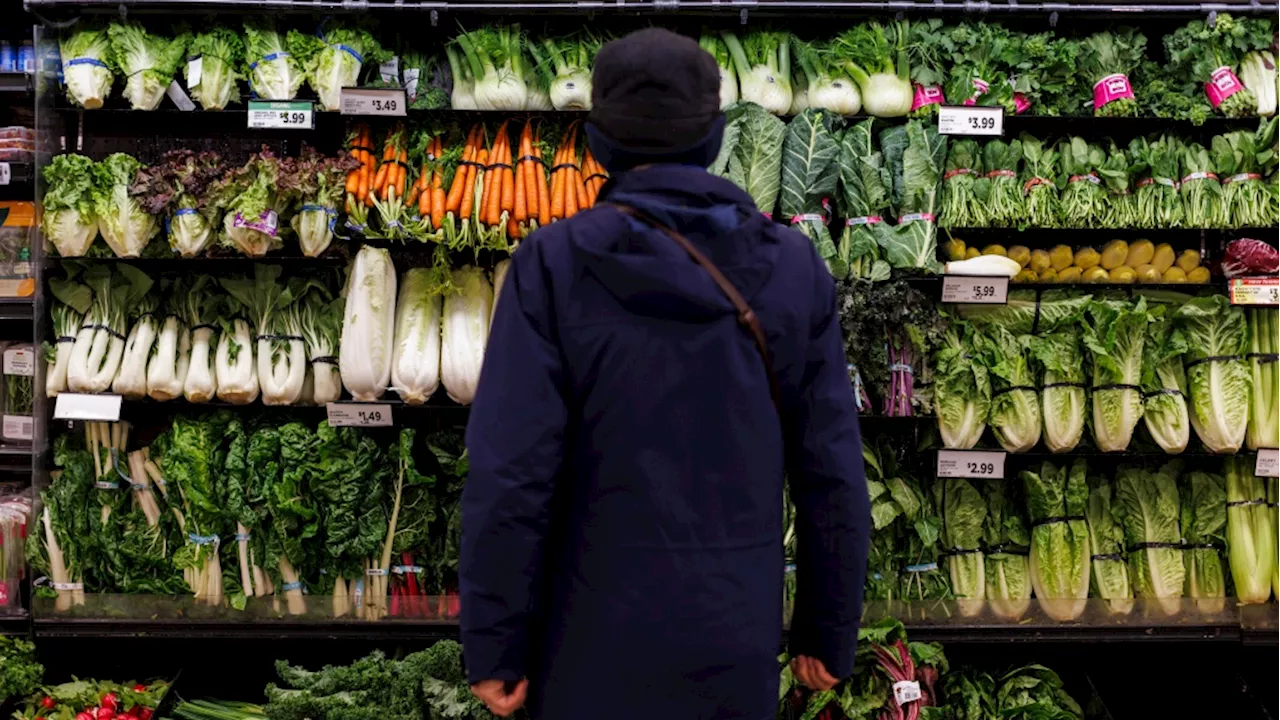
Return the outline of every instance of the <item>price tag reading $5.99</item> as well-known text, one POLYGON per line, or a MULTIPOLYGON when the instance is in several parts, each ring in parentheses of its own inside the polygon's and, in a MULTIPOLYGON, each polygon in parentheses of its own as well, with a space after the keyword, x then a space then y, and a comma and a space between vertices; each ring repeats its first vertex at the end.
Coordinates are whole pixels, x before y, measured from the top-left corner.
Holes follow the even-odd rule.
POLYGON ((1009 277, 985 277, 954 275, 943 276, 942 302, 951 303, 1007 304, 1009 277))
POLYGON ((938 455, 936 473, 938 477, 972 478, 983 479, 1002 479, 1004 476, 1006 453, 1002 451, 981 451, 939 450, 938 455))
POLYGON ((391 406, 387 404, 355 403, 339 403, 327 403, 327 417, 329 426, 376 427, 388 427, 393 425, 391 406))

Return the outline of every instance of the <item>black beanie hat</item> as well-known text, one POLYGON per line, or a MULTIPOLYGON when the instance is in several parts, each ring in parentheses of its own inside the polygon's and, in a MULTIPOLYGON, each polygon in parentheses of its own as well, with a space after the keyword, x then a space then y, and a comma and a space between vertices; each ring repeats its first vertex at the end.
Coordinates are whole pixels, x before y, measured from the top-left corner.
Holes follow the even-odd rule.
POLYGON ((592 108, 589 118, 598 131, 622 148, 648 156, 653 162, 663 162, 663 155, 680 153, 702 143, 720 123, 720 74, 716 61, 693 40, 661 28, 650 28, 635 32, 605 45, 598 53, 593 68, 592 108))

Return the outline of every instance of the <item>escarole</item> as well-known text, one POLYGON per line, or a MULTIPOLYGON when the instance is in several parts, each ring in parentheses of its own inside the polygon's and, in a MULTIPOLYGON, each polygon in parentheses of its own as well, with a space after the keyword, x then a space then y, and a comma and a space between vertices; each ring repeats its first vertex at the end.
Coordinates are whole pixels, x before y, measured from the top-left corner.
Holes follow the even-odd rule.
POLYGON ((356 401, 373 401, 382 396, 389 384, 392 366, 397 284, 394 266, 388 250, 365 245, 360 249, 349 273, 344 291, 345 301, 339 357, 339 366, 342 383, 356 401))
POLYGON ((737 73, 740 100, 757 104, 775 115, 786 115, 792 107, 790 48, 791 37, 786 33, 763 31, 749 34, 743 41, 731 32, 723 32, 722 37, 728 49, 737 73))

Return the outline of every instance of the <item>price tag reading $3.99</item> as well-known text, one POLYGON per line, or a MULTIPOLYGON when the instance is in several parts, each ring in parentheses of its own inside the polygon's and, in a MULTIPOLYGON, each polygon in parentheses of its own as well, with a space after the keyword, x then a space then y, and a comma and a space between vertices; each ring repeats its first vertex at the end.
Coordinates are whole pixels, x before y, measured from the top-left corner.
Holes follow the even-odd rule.
POLYGON ((309 101, 252 101, 248 101, 248 127, 252 129, 314 129, 314 105, 309 101))
POLYGON ((997 106, 941 106, 938 112, 938 130, 941 135, 1002 136, 1003 132, 1004 108, 997 106))
POLYGON ((938 477, 974 478, 981 479, 1000 479, 1004 477, 1006 453, 1002 451, 983 451, 939 450, 938 455, 936 473, 938 477))
POLYGON ((341 426, 364 427, 388 427, 393 425, 391 406, 387 404, 355 403, 339 403, 327 403, 327 414, 328 424, 333 427, 341 426))
POLYGON ((942 302, 951 303, 1007 304, 1009 277, 985 277, 954 275, 943 276, 942 302))

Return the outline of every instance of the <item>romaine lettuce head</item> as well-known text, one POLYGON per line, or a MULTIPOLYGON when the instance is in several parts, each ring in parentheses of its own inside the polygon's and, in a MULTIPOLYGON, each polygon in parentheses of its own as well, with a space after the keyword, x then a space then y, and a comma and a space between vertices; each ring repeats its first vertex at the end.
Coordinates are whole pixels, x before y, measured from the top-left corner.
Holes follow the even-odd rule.
POLYGON ((1252 390, 1252 376, 1243 355, 1248 351, 1247 324, 1242 310, 1230 305, 1225 296, 1196 297, 1181 306, 1175 316, 1175 322, 1185 336, 1188 348, 1185 357, 1192 426, 1201 440, 1210 451, 1220 453, 1233 453, 1240 449, 1248 423, 1250 397, 1252 390))
POLYGON ((107 29, 113 53, 126 80, 124 95, 129 101, 133 109, 152 110, 158 107, 182 62, 191 38, 190 33, 184 33, 171 39, 152 34, 136 22, 113 22, 107 29))
POLYGON ((290 48, 303 56, 300 60, 304 66, 309 84, 316 93, 322 108, 326 110, 338 110, 341 102, 341 88, 357 85, 362 67, 367 63, 384 61, 389 55, 369 32, 358 28, 333 28, 325 27, 323 37, 314 38, 315 42, 299 43, 291 33, 289 40, 290 48))
POLYGON ((199 57, 201 70, 198 83, 191 84, 188 65, 188 84, 193 98, 206 110, 220 110, 239 100, 237 81, 244 77, 238 70, 244 61, 245 47, 243 38, 233 30, 224 26, 220 26, 197 34, 192 41, 187 53, 190 58, 199 57))
POLYGON ((82 27, 60 37, 59 44, 63 70, 63 80, 69 101, 91 110, 101 108, 111 89, 114 72, 117 68, 105 27, 82 27))
POLYGON ((268 100, 285 101, 294 99, 305 77, 302 66, 286 45, 285 40, 270 22, 259 21, 245 22, 246 55, 250 87, 261 99, 268 100))
POLYGON ((123 153, 115 153, 94 166, 93 203, 103 237, 118 257, 138 257, 147 244, 157 233, 159 228, 155 217, 146 213, 130 191, 141 165, 135 158, 123 153))
POLYGON ((1090 321, 1084 324, 1083 338, 1092 362, 1093 434, 1098 448, 1104 452, 1124 451, 1128 446, 1143 410, 1140 387, 1148 315, 1145 298, 1139 298, 1135 304, 1123 299, 1104 299, 1092 301, 1089 306, 1090 321))

